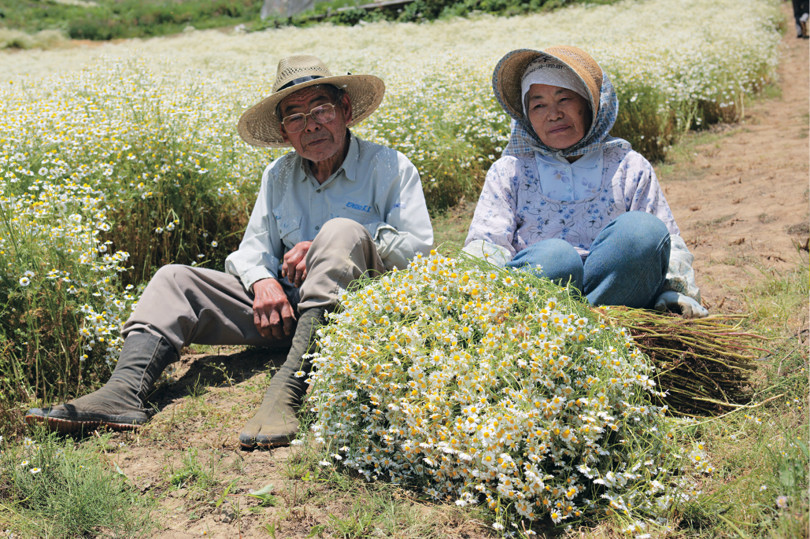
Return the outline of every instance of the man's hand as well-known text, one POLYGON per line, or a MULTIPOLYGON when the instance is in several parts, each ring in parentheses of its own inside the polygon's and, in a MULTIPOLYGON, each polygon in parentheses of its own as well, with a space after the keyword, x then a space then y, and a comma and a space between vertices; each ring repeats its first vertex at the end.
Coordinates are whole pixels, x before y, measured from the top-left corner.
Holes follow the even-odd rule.
POLYGON ((305 279, 307 274, 305 259, 307 253, 312 243, 311 241, 304 241, 295 245, 291 250, 284 254, 282 264, 281 275, 286 278, 297 287, 301 285, 305 279))
POLYGON ((253 283, 254 298, 253 305, 254 323, 258 331, 263 337, 281 339, 291 334, 295 325, 295 315, 292 307, 280 283, 276 279, 268 278, 253 283))

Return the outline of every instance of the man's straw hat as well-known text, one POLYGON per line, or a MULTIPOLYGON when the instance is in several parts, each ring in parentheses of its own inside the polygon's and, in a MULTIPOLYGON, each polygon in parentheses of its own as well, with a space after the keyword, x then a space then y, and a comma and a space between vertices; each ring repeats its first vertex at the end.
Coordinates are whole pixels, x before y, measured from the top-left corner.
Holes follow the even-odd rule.
POLYGON ((281 132, 281 119, 276 116, 277 105, 286 97, 302 89, 316 85, 329 84, 346 91, 352 106, 352 124, 357 123, 369 116, 381 103, 385 89, 383 81, 374 75, 356 75, 348 74, 334 77, 319 58, 309 55, 294 55, 283 59, 279 62, 271 95, 243 113, 238 123, 238 131, 241 137, 251 145, 265 147, 282 147, 290 145, 283 140, 281 132))
POLYGON ((520 49, 509 52, 499 61, 494 70, 492 81, 493 88, 496 98, 503 108, 513 118, 520 121, 523 117, 523 107, 521 91, 521 80, 528 65, 539 57, 545 57, 563 64, 570 68, 582 81, 587 89, 593 118, 596 118, 598 112, 602 82, 602 69, 594 59, 584 51, 572 46, 555 46, 539 51, 527 49, 520 49))

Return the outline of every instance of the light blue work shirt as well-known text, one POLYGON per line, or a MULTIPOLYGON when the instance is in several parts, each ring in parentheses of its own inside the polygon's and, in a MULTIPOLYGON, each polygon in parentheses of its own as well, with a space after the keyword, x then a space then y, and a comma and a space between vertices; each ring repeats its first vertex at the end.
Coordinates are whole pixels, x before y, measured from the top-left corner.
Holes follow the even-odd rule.
POLYGON ((313 240, 325 222, 334 218, 349 218, 365 226, 373 239, 379 254, 388 269, 406 267, 409 260, 418 253, 428 254, 433 242, 433 232, 418 172, 413 164, 400 152, 359 138, 350 133, 349 149, 341 167, 322 184, 315 179, 304 159, 293 151, 273 161, 264 171, 260 191, 239 249, 226 257, 225 272, 239 277, 247 291, 252 291, 252 286, 257 280, 279 277, 283 254, 300 242, 313 240))

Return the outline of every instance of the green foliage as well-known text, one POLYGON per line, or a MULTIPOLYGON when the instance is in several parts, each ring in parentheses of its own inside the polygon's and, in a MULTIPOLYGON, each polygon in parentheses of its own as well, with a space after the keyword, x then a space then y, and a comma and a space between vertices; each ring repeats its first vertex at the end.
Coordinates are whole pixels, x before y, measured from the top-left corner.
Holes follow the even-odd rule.
MULTIPOLYGON (((152 269, 170 263, 224 267, 224 258, 238 246, 253 201, 247 197, 229 196, 236 193, 236 188, 223 185, 222 179, 227 176, 228 162, 211 163, 204 160, 192 141, 167 140, 166 125, 153 120, 147 125, 156 131, 149 133, 139 133, 126 143, 132 147, 131 154, 142 158, 131 161, 122 160, 121 172, 124 177, 145 179, 118 192, 118 203, 113 215, 115 225, 108 235, 113 245, 124 246, 128 249, 132 271, 127 274, 127 281, 138 283, 149 279, 152 269), (166 174, 153 174, 157 170, 172 170, 166 174), (129 226, 136 221, 140 226, 129 226)), ((126 159, 120 153, 117 159, 126 159)))
POLYGON ((629 140, 634 149, 653 162, 663 160, 669 148, 673 144, 690 128, 694 106, 688 102, 671 106, 666 96, 654 88, 642 85, 635 85, 619 80, 614 82, 620 102, 618 116, 611 135, 629 140))
MULTIPOLYGON (((34 0, 20 0, 3 7, 0 17, 0 25, 23 32, 8 47, 30 48, 32 41, 29 35, 44 30, 59 30, 74 39, 103 40, 157 36, 180 32, 188 26, 200 29, 228 26, 245 23, 255 30, 290 25, 306 26, 315 21, 324 21, 344 25, 380 20, 401 21, 427 21, 450 16, 464 16, 482 12, 500 15, 513 15, 557 8, 583 0, 532 0, 528 2, 513 0, 467 0, 463 2, 454 2, 447 0, 418 0, 402 7, 380 8, 368 10, 357 7, 366 3, 355 0, 336 0, 328 2, 318 2, 314 10, 291 17, 272 16, 265 20, 259 18, 262 2, 254 0, 100 0, 93 2, 77 3, 42 2, 34 0)), ((600 0, 596 3, 607 3, 616 0, 600 0)))
POLYGON ((147 37, 180 32, 188 25, 198 28, 211 28, 244 23, 257 18, 262 4, 253 0, 185 0, 168 2, 160 0, 104 0, 80 5, 22 0, 3 7, 3 16, 0 22, 7 27, 32 33, 48 29, 62 30, 74 39, 104 40, 137 37, 147 37))
POLYGON ((85 185, 54 185, 39 179, 26 178, 17 194, 8 189, 0 199, 0 304, 0 383, 0 400, 4 413, 0 415, 0 427, 11 420, 20 405, 35 395, 64 395, 83 385, 90 385, 108 376, 110 353, 114 352, 120 324, 134 296, 122 286, 119 275, 127 254, 110 252, 107 243, 98 239, 98 232, 109 228, 103 194, 85 185), (91 344, 99 344, 94 350, 87 347, 91 344))
POLYGON ((144 89, 151 74, 137 69, 131 76, 117 77, 115 83, 99 85, 101 92, 82 91, 68 95, 69 105, 40 104, 59 112, 46 113, 37 121, 10 126, 3 136, 17 147, 16 156, 26 156, 26 167, 4 166, 0 200, 0 322, 0 431, 15 423, 33 398, 47 403, 80 394, 107 378, 121 344, 120 330, 136 298, 138 285, 145 283, 157 267, 170 263, 223 267, 225 255, 237 248, 256 191, 239 192, 244 182, 255 184, 257 172, 242 176, 238 173, 246 156, 234 147, 237 142, 228 131, 217 131, 208 112, 195 101, 205 94, 195 90, 183 97, 160 99, 144 89), (200 147, 200 138, 206 130, 208 141, 218 139, 216 155, 200 147), (69 124, 72 141, 54 140, 53 133, 66 133, 69 124), (99 137, 97 129, 108 129, 107 136, 99 137))
POLYGON ((6 531, 26 537, 77 537, 96 536, 102 529, 105 536, 143 536, 148 534, 152 525, 148 515, 149 504, 103 454, 103 438, 99 444, 87 443, 76 448, 71 441, 60 441, 54 436, 38 435, 36 441, 27 438, 22 444, 7 444, 0 439, 0 503, 8 514, 12 528, 6 531))
MULTIPOLYGON (((361 21, 384 20, 400 22, 422 22, 451 17, 463 17, 484 13, 501 16, 510 16, 557 9, 571 4, 585 3, 581 0, 532 0, 528 1, 508 0, 418 0, 402 5, 380 7, 368 10, 360 9, 358 6, 368 3, 357 0, 353 3, 345 0, 336 0, 331 2, 320 2, 312 14, 305 13, 292 18, 288 22, 294 24, 305 24, 313 18, 339 24, 354 25, 361 21)), ((607 4, 617 0, 598 0, 587 3, 607 4)))

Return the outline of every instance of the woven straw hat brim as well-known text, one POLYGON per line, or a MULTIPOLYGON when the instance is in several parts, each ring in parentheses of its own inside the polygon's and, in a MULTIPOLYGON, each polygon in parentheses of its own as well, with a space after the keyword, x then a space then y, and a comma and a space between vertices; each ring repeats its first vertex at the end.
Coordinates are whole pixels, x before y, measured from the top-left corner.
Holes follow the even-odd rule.
POLYGON ((527 49, 520 49, 509 52, 498 62, 493 73, 492 85, 496 98, 504 109, 513 118, 520 121, 523 117, 523 108, 521 90, 521 83, 524 72, 530 63, 541 56, 555 60, 567 66, 581 79, 588 91, 592 117, 596 118, 598 112, 602 82, 602 69, 593 58, 585 52, 575 47, 565 46, 549 47, 542 51, 527 49))
POLYGON ((290 145, 283 140, 281 132, 281 121, 276 115, 276 107, 286 97, 305 88, 318 85, 329 84, 345 90, 349 96, 352 107, 352 120, 348 125, 354 125, 371 115, 381 103, 385 92, 384 82, 374 75, 342 75, 324 77, 304 82, 274 93, 243 113, 237 125, 239 135, 249 144, 261 147, 285 147, 290 145))

